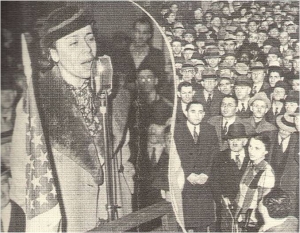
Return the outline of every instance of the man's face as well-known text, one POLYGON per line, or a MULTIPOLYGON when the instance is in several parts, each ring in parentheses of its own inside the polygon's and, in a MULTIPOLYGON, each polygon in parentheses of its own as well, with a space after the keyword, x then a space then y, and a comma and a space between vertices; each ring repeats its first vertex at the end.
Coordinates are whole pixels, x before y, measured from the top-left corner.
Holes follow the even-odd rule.
POLYGON ((181 72, 183 81, 192 82, 190 81, 194 78, 195 74, 195 69, 193 68, 183 68, 185 69, 181 69, 181 72))
POLYGON ((9 183, 9 177, 6 175, 1 175, 1 209, 3 209, 8 204, 10 200, 10 196, 9 192, 10 188, 9 183))
POLYGON ((137 46, 143 47, 143 46, 147 45, 147 44, 151 37, 151 30, 150 25, 147 24, 137 23, 135 26, 134 30, 133 35, 134 44, 137 46))
POLYGON ((195 90, 194 92, 192 86, 188 86, 188 87, 183 86, 180 91, 179 93, 178 91, 178 96, 181 98, 182 102, 186 104, 190 103, 193 99, 193 97, 195 93, 195 90))
POLYGON ((268 37, 266 33, 260 32, 258 35, 258 42, 259 44, 263 44, 265 40, 267 40, 268 37))
POLYGON ((148 142, 152 143, 153 144, 164 144, 164 133, 165 125, 152 124, 149 126, 148 133, 148 142))
POLYGON ((267 21, 263 21, 261 24, 260 28, 263 30, 266 30, 267 31, 269 27, 269 25, 267 21))
POLYGON ((274 62, 275 60, 275 62, 279 60, 278 55, 274 54, 269 54, 268 53, 267 58, 268 63, 274 62))
POLYGON ((255 161, 264 158, 265 156, 268 152, 263 142, 259 140, 252 138, 251 137, 248 148, 250 160, 255 161))
POLYGON ((296 72, 299 72, 300 61, 299 58, 294 60, 293 61, 293 67, 296 72))
POLYGON ((275 87, 275 85, 278 81, 282 81, 283 80, 282 76, 281 78, 278 72, 271 72, 269 76, 269 82, 271 87, 275 87))
POLYGON ((16 94, 17 94, 15 90, 11 90, 9 89, 7 90, 1 90, 1 108, 4 109, 8 109, 12 108, 15 102, 16 94))
POLYGON ((212 78, 207 78, 202 81, 202 85, 207 92, 212 92, 216 86, 217 84, 217 83, 216 79, 212 78))
POLYGON ((280 87, 276 87, 273 92, 273 96, 272 96, 274 100, 279 101, 284 99, 286 95, 285 94, 285 89, 280 87))
POLYGON ((184 34, 184 40, 188 42, 188 43, 192 43, 194 40, 194 36, 192 34, 186 33, 188 34, 184 34))
POLYGON ((212 14, 208 13, 206 15, 205 13, 205 18, 206 22, 210 22, 212 18, 212 14))
POLYGON ((268 111, 267 104, 262 100, 255 100, 252 105, 251 107, 250 105, 250 110, 252 111, 254 116, 257 118, 263 118, 267 112, 268 111))
POLYGON ((254 84, 263 82, 264 80, 265 75, 263 70, 254 70, 253 69, 252 74, 251 76, 254 84))
POLYGON ((224 15, 229 15, 230 13, 229 8, 227 7, 223 7, 222 12, 224 15))
POLYGON ((202 19, 203 15, 203 11, 201 8, 194 11, 194 18, 197 19, 202 19))
POLYGON ((178 10, 178 5, 176 4, 172 4, 170 7, 171 12, 176 13, 178 10))
POLYGON ((293 79, 292 82, 292 89, 295 91, 300 91, 300 80, 298 79, 293 79))
POLYGON ((249 97, 251 90, 252 89, 248 86, 235 86, 235 93, 238 100, 243 100, 249 97))
POLYGON ((234 99, 229 97, 227 98, 228 97, 224 98, 223 99, 221 105, 221 113, 223 117, 229 117, 227 118, 235 116, 237 111, 237 107, 236 103, 234 99))
POLYGON ((243 42, 245 39, 245 34, 242 32, 237 32, 236 35, 236 39, 238 43, 243 43, 243 42))
POLYGON ((233 56, 226 56, 224 60, 224 62, 227 66, 232 67, 235 65, 236 61, 235 57, 233 56))
POLYGON ((271 45, 267 45, 263 46, 263 52, 266 54, 268 54, 270 50, 272 47, 271 45))
POLYGON ((233 86, 230 81, 226 79, 222 79, 219 84, 219 91, 224 94, 227 95, 231 94, 233 90, 233 86))
POLYGON ((242 53, 240 57, 240 60, 239 61, 247 64, 250 60, 249 56, 250 55, 246 53, 242 53))
POLYGON ((185 61, 187 61, 191 59, 193 55, 194 51, 192 50, 185 50, 184 49, 183 54, 185 61))
POLYGON ((192 104, 187 112, 187 118, 190 123, 194 125, 198 125, 200 124, 202 120, 205 115, 205 113, 202 104, 192 104))
POLYGON ((148 93, 154 90, 157 83, 157 78, 156 78, 151 70, 145 69, 147 70, 141 70, 138 74, 137 81, 138 89, 144 92, 148 93))
POLYGON ((230 139, 228 140, 229 144, 230 150, 234 152, 238 152, 242 151, 247 142, 247 139, 245 138, 233 138, 235 139, 230 139))
POLYGON ((214 17, 212 21, 211 22, 212 26, 216 27, 220 27, 221 25, 221 21, 219 17, 214 17))
POLYGON ((196 68, 196 72, 197 71, 195 75, 195 79, 198 81, 201 81, 202 79, 202 73, 205 68, 203 66, 199 66, 196 68))
POLYGON ((278 28, 274 28, 269 31, 269 35, 274 38, 278 38, 279 36, 279 32, 278 28))
POLYGON ((274 20, 277 24, 280 24, 282 20, 282 19, 281 15, 275 15, 274 20))
POLYGON ((57 40, 56 43, 55 49, 51 49, 50 52, 53 60, 58 63, 59 66, 72 75, 79 78, 84 79, 90 78, 91 68, 92 62, 96 55, 96 44, 94 35, 92 29, 93 28, 89 25, 57 40))
POLYGON ((267 17, 266 21, 268 22, 268 25, 270 25, 274 23, 274 19, 271 17, 267 17))
POLYGON ((174 23, 176 20, 176 15, 174 13, 170 13, 170 14, 167 19, 169 23, 174 23))
POLYGON ((289 114, 295 113, 297 110, 299 105, 297 104, 299 103, 293 102, 286 102, 285 105, 286 113, 289 114))
POLYGON ((175 55, 176 54, 180 54, 182 50, 182 46, 180 42, 178 41, 174 41, 172 44, 172 49, 175 55))
POLYGON ((249 43, 257 43, 258 42, 259 36, 257 33, 248 33, 250 34, 249 37, 249 43))
POLYGON ((227 52, 234 52, 235 48, 235 42, 232 40, 228 40, 224 41, 224 50, 227 52))
POLYGON ((178 29, 174 29, 174 36, 181 38, 185 30, 186 29, 180 28, 176 28, 178 29))
POLYGON ((288 44, 289 42, 289 36, 287 32, 282 32, 282 34, 281 32, 279 36, 280 44, 284 46, 288 44))
POLYGON ((202 41, 197 40, 196 43, 196 45, 199 49, 202 48, 200 49, 204 48, 205 44, 205 43, 206 42, 202 41))
POLYGON ((257 31, 258 26, 255 22, 251 21, 248 25, 248 29, 250 33, 251 32, 252 33, 257 31))
POLYGON ((206 61, 209 65, 209 66, 213 68, 217 67, 220 61, 220 58, 214 57, 210 58, 207 58, 206 61))

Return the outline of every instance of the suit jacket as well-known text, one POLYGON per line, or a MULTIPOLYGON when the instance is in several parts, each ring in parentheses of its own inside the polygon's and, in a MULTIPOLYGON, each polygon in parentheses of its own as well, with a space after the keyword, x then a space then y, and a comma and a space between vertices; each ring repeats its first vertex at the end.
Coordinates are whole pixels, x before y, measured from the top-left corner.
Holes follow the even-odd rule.
MULTIPOLYGON (((215 127, 216 132, 218 137, 219 146, 219 150, 222 151, 223 151, 229 148, 229 146, 227 140, 222 139, 223 121, 223 116, 212 116, 208 121, 209 124, 215 127)), ((235 122, 237 122, 242 123, 241 119, 238 117, 237 116, 235 122)))
POLYGON ((239 169, 235 161, 231 159, 231 149, 226 149, 225 151, 221 151, 215 156, 212 171, 212 184, 214 196, 216 202, 220 202, 222 194, 224 197, 228 197, 231 201, 232 204, 234 200, 239 191, 239 184, 242 177, 249 161, 249 156, 248 151, 249 150, 245 149, 245 157, 241 169, 239 169))
POLYGON ((207 121, 210 117, 220 115, 220 108, 221 102, 223 98, 225 95, 218 90, 216 88, 213 92, 213 94, 212 101, 210 107, 207 104, 207 102, 204 95, 204 89, 201 89, 199 92, 195 93, 194 98, 194 100, 196 100, 200 102, 203 105, 205 113, 205 117, 204 117, 203 121, 207 121))
POLYGON ((185 176, 185 184, 182 192, 183 206, 183 211, 186 227, 195 227, 195 228, 208 225, 214 221, 214 203, 210 184, 211 168, 214 155, 218 149, 215 145, 217 138, 216 132, 213 127, 206 123, 200 123, 200 132, 197 145, 194 140, 187 126, 187 122, 185 121, 176 125, 174 135, 177 150, 185 176), (209 177, 207 182, 202 185, 192 185, 186 178, 192 173, 200 174, 203 173, 209 177))
MULTIPOLYGON (((265 92, 267 95, 268 90, 270 87, 269 83, 265 82, 263 82, 263 84, 259 90, 258 89, 257 93, 260 92, 265 92)), ((251 96, 252 98, 253 94, 251 91, 251 96)), ((253 87, 256 85, 253 85, 252 89, 253 91, 253 87)))
POLYGON ((246 118, 241 119, 243 124, 244 124, 246 131, 247 135, 252 135, 257 133, 268 132, 276 131, 278 129, 274 125, 268 122, 264 119, 261 120, 257 127, 256 127, 253 115, 252 117, 246 118))
POLYGON ((273 110, 271 107, 269 110, 266 114, 265 117, 266 121, 276 126, 277 126, 276 121, 276 117, 279 115, 283 115, 285 113, 285 109, 284 106, 283 106, 278 114, 276 116, 273 112, 273 110))
POLYGON ((187 118, 182 109, 182 104, 180 98, 177 103, 176 119, 176 124, 180 122, 183 122, 187 120, 187 118))
MULTIPOLYGON (((299 133, 293 133, 290 137, 289 143, 285 151, 285 156, 287 156, 287 161, 283 173, 281 177, 276 176, 276 184, 280 186, 283 190, 289 193, 292 205, 292 209, 290 214, 299 217, 299 133)), ((278 144, 278 132, 271 135, 271 147, 269 155, 271 161, 270 162, 271 165, 275 162, 275 153, 274 149, 276 144, 278 144)))
POLYGON ((12 200, 10 201, 11 205, 11 215, 9 225, 8 232, 25 232, 26 228, 26 219, 25 214, 22 208, 13 201, 12 200))

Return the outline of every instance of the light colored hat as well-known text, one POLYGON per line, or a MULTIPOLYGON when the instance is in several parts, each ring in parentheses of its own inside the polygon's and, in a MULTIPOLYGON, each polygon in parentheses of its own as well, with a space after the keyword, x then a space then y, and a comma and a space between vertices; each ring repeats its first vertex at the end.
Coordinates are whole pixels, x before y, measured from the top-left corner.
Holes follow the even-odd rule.
POLYGON ((265 102, 267 106, 267 107, 269 110, 271 106, 271 102, 267 96, 264 92, 260 92, 256 93, 253 97, 249 99, 249 103, 250 107, 252 105, 254 101, 259 100, 261 100, 265 102))
POLYGON ((287 117, 284 115, 279 115, 278 117, 277 115, 276 122, 279 128, 288 132, 292 133, 297 131, 296 126, 291 117, 287 117))

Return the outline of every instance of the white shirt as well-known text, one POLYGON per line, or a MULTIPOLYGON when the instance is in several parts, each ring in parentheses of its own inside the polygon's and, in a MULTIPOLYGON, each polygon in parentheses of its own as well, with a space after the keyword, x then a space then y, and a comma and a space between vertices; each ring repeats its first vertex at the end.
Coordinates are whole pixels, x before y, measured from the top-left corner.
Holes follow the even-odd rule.
POLYGON ((11 213, 11 204, 9 201, 8 205, 1 210, 1 219, 3 226, 2 225, 4 232, 8 232, 9 227, 10 223, 11 213))
POLYGON ((239 99, 238 103, 238 107, 239 111, 242 111, 242 106, 243 108, 242 103, 244 103, 245 111, 248 109, 248 102, 250 98, 247 99, 243 101, 240 101, 239 99))
POLYGON ((244 149, 239 152, 235 152, 231 151, 231 159, 235 161, 236 162, 237 162, 236 159, 236 155, 239 155, 239 157, 241 164, 243 164, 245 156, 245 151, 244 149))
POLYGON ((280 47, 280 51, 281 53, 285 51, 289 48, 288 45, 288 44, 284 46, 281 45, 280 47))
POLYGON ((272 105, 272 109, 274 116, 276 112, 276 107, 278 109, 278 113, 280 113, 283 106, 283 104, 281 104, 277 105, 273 103, 272 105))
MULTIPOLYGON (((204 93, 205 100, 207 101, 210 93, 209 93, 204 89, 203 93, 204 93)), ((213 93, 211 93, 211 98, 213 98, 213 93)))
POLYGON ((263 81, 262 83, 254 84, 253 85, 252 91, 256 91, 256 93, 260 91, 259 90, 262 88, 263 84, 263 81))
POLYGON ((196 125, 191 124, 188 120, 187 122, 187 125, 190 132, 193 137, 194 137, 194 130, 195 126, 196 126, 196 131, 199 136, 200 130, 200 125, 196 125))
POLYGON ((278 143, 283 145, 282 146, 283 154, 285 152, 288 146, 290 138, 290 136, 289 136, 284 139, 282 139, 282 138, 279 134, 278 137, 278 143))

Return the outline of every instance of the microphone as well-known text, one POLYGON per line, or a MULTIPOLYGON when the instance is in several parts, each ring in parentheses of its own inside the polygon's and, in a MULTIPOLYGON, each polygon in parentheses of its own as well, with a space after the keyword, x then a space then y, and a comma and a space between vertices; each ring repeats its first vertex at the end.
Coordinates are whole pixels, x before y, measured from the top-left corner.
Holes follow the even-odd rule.
POLYGON ((95 95, 100 95, 103 93, 106 95, 110 95, 112 90, 113 69, 110 56, 104 55, 103 56, 95 58, 95 59, 92 64, 91 70, 92 88, 94 91, 95 95))

